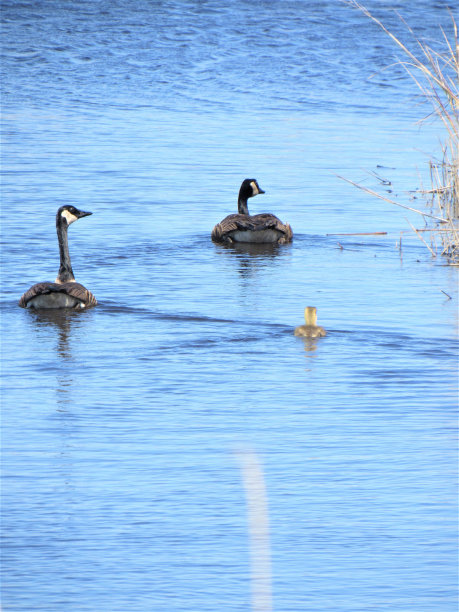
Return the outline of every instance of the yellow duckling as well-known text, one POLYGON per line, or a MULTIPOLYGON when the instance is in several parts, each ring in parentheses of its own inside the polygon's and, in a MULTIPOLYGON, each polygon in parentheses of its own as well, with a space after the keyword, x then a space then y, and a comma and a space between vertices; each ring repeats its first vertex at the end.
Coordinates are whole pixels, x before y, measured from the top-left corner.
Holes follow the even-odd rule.
POLYGON ((294 333, 295 336, 313 338, 322 337, 326 335, 326 330, 322 327, 317 325, 317 308, 309 306, 305 308, 304 314, 305 318, 305 325, 302 325, 295 328, 294 333))

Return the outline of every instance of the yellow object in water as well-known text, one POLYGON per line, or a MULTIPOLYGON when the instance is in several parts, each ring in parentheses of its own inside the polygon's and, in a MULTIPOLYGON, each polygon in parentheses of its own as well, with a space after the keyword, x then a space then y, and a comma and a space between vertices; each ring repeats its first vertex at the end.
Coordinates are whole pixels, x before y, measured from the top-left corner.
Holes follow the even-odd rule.
POLYGON ((309 306, 305 308, 304 314, 305 318, 305 325, 302 325, 295 328, 294 336, 314 338, 326 336, 326 330, 322 327, 317 325, 317 308, 309 306))

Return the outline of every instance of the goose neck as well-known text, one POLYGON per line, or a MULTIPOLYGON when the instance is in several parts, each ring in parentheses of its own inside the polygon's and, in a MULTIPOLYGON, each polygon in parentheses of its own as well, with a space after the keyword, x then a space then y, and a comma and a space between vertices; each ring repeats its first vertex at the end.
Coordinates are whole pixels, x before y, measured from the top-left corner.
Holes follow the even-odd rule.
POLYGON ((249 212, 247 204, 247 197, 242 194, 239 194, 238 201, 238 213, 241 214, 245 215, 249 215, 249 212))
POLYGON ((68 242, 68 225, 66 221, 62 216, 58 215, 56 221, 56 227, 58 239, 60 256, 60 265, 56 283, 62 284, 66 282, 75 281, 70 258, 68 242))

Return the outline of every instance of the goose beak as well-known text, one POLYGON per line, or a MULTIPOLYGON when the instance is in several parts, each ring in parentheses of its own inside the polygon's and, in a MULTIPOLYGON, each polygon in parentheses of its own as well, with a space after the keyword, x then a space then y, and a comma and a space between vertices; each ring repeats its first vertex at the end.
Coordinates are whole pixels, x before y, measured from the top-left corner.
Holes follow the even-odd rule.
POLYGON ((94 213, 87 211, 80 211, 82 210, 78 211, 78 218, 80 218, 91 215, 94 213))
POLYGON ((259 194, 263 194, 266 193, 265 190, 264 190, 259 187, 258 188, 259 191, 258 192, 259 194))

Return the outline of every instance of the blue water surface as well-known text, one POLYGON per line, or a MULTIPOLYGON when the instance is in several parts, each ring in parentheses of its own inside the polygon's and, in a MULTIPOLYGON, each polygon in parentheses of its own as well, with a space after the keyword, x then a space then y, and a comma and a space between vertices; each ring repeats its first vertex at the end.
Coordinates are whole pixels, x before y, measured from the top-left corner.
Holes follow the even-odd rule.
MULTIPOLYGON (((430 112, 398 59, 401 53, 375 24, 342 1, 107 1, 7 0, 3 3, 2 96, 3 101, 2 194, 2 605, 4 610, 58 612, 202 612, 255 610, 254 558, 243 477, 237 455, 241 448, 254 452, 262 464, 268 507, 273 610, 285 612, 455 612, 457 608, 457 269, 431 254, 409 227, 425 228, 424 217, 357 190, 337 177, 341 175, 413 208, 425 209, 421 188, 429 188, 429 160, 440 155, 444 128, 433 120, 417 123, 430 112), (97 296, 100 305, 87 312, 30 312, 16 306, 20 295, 36 281, 55 279, 59 263, 54 218, 57 207, 69 203, 94 213, 68 230, 74 275, 97 296), (211 227, 236 209, 238 187, 245 177, 256 177, 266 193, 249 201, 251 213, 271 211, 292 225, 295 240, 285 247, 229 248, 211 243, 211 227), (312 343, 293 336, 305 306, 314 305, 328 336, 312 343)), ((443 30, 452 37, 451 17, 443 1, 388 2, 369 0, 366 6, 408 45, 417 46, 400 15, 418 36, 440 50, 443 30)))

